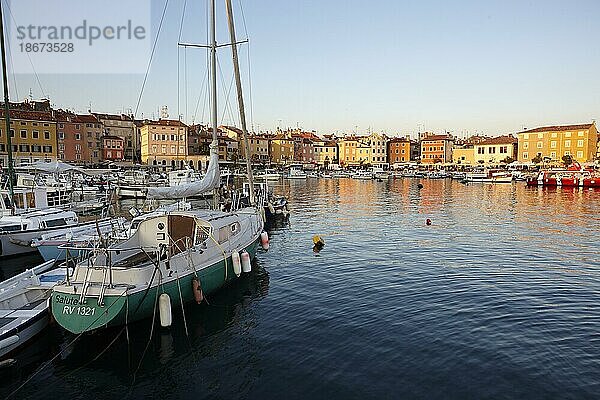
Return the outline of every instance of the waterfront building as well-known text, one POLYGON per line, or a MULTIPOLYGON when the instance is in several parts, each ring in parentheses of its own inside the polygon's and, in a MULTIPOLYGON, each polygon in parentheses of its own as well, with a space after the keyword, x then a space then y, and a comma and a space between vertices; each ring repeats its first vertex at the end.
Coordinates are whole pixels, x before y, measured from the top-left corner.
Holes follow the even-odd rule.
POLYGON ((119 136, 124 140, 125 146, 124 161, 138 161, 140 156, 140 137, 138 134, 139 131, 136 126, 133 117, 123 114, 114 114, 92 113, 103 127, 105 135, 119 136))
POLYGON ((144 120, 139 129, 141 137, 141 153, 142 163, 155 166, 169 167, 172 169, 182 168, 184 164, 187 164, 188 142, 187 143, 188 133, 187 125, 178 120, 160 119, 158 121, 144 120))
POLYGON ((292 162, 294 158, 294 141, 291 136, 291 133, 278 130, 275 136, 270 141, 270 146, 271 162, 277 164, 283 165, 292 162))
POLYGON ((411 142, 408 137, 402 138, 392 138, 388 143, 388 147, 387 152, 388 156, 388 160, 387 162, 391 165, 409 162, 411 161, 411 142))
POLYGON ((299 161, 305 164, 316 164, 316 160, 315 155, 313 140, 307 138, 303 138, 299 144, 299 148, 297 161, 299 161))
POLYGON ((421 161, 423 164, 446 163, 452 162, 452 153, 454 138, 449 135, 429 135, 427 138, 421 141, 421 161))
POLYGON ((125 141, 122 137, 113 135, 103 135, 102 138, 102 158, 106 161, 123 161, 125 152, 124 151, 125 145, 125 141))
MULTIPOLYGON (((262 135, 250 134, 248 139, 250 152, 250 158, 252 162, 259 162, 263 164, 270 164, 270 156, 269 152, 270 144, 270 139, 267 135, 262 135)), ((241 146, 240 154, 242 159, 246 160, 246 155, 245 146, 241 146)))
POLYGON ((476 163, 475 158, 475 150, 473 145, 467 145, 454 146, 452 153, 452 161, 454 164, 461 165, 471 166, 476 163))
POLYGON ((243 131, 237 127, 221 125, 217 129, 222 132, 227 136, 239 142, 240 144, 242 141, 242 137, 243 131))
POLYGON ((313 142, 315 161, 315 163, 319 166, 327 168, 330 165, 334 164, 338 164, 338 148, 337 143, 329 138, 324 140, 322 139, 313 142))
POLYGON ((598 131, 594 122, 587 124, 552 126, 541 127, 529 130, 525 130, 518 133, 518 162, 527 162, 543 161, 559 163, 562 162, 562 158, 567 155, 572 157, 572 159, 581 163, 586 162, 591 162, 595 159, 597 151, 598 135, 598 131))
POLYGON ((100 163, 103 159, 102 135, 104 134, 104 126, 94 115, 88 114, 77 114, 74 121, 81 126, 81 132, 84 150, 83 152, 84 162, 94 164, 100 163))
POLYGON ((368 154, 367 163, 373 166, 383 167, 388 165, 387 147, 387 143, 389 139, 385 134, 372 133, 364 139, 369 145, 369 149, 368 154))
MULTIPOLYGON (((13 158, 15 166, 25 166, 37 161, 52 161, 57 159, 56 119, 48 101, 37 102, 10 103, 10 120, 13 158)), ((4 124, 0 128, 0 164, 4 166, 8 165, 8 153, 6 145, 6 134, 4 124)), ((5 117, 3 106, 0 112, 1 119, 5 117)))
POLYGON ((56 110, 55 114, 57 126, 57 158, 64 162, 73 163, 83 163, 89 160, 87 149, 83 147, 81 124, 76 121, 76 114, 72 112, 61 110, 56 110))
POLYGON ((473 146, 475 162, 481 164, 498 164, 502 162, 509 163, 517 159, 517 138, 511 135, 505 135, 507 136, 502 136, 490 138, 481 141, 473 146))
POLYGON ((338 141, 340 165, 345 166, 357 166, 369 163, 369 154, 371 147, 370 143, 363 137, 351 135, 352 136, 346 136, 338 141))

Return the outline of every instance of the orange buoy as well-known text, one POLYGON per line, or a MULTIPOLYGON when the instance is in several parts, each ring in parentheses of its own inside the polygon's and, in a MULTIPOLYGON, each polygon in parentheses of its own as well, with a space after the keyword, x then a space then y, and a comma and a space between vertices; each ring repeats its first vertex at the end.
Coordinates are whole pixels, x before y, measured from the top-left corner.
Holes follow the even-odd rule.
POLYGON ((198 305, 199 304, 203 301, 203 294, 201 284, 198 278, 195 276, 192 280, 192 286, 194 297, 198 305))

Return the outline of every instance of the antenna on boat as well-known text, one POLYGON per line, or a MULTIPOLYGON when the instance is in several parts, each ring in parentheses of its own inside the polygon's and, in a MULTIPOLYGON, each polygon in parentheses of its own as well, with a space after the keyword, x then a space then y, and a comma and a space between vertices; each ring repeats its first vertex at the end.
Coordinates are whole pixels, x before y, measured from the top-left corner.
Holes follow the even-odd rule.
POLYGON ((9 100, 9 95, 7 75, 6 53, 5 48, 3 17, 2 3, 0 0, 0 44, 2 60, 3 83, 4 87, 4 108, 6 129, 5 131, 7 139, 8 165, 8 180, 10 200, 11 207, 13 205, 14 193, 13 181, 14 175, 12 149, 12 143, 10 131, 9 100))
POLYGON ((242 131, 243 135, 243 140, 246 157, 247 171, 249 185, 250 205, 256 205, 255 196, 250 150, 248 142, 248 136, 242 88, 242 85, 240 75, 238 58, 236 37, 233 16, 233 11, 231 3, 231 0, 225 0, 230 36, 232 55, 237 92, 237 97, 242 131))

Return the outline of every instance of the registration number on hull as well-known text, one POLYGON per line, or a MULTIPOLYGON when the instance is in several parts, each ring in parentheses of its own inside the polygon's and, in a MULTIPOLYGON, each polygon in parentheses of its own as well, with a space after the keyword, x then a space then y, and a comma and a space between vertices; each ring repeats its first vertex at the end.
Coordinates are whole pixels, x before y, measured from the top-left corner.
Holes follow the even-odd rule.
POLYGON ((95 309, 94 307, 84 306, 71 306, 65 305, 63 308, 62 313, 67 315, 78 314, 76 315, 87 316, 93 316, 95 313, 95 309))

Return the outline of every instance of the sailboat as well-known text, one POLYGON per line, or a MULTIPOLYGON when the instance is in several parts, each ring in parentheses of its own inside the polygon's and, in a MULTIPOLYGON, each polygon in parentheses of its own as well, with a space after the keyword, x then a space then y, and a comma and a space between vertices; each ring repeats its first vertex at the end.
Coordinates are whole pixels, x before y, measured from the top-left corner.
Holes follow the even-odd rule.
MULTIPOLYGON (((228 212, 211 210, 169 211, 146 218, 137 225, 134 233, 127 239, 116 244, 91 249, 91 258, 77 264, 72 276, 53 288, 50 305, 54 319, 65 329, 76 334, 111 326, 116 326, 155 316, 158 307, 161 311, 161 322, 164 312, 170 316, 171 307, 195 301, 200 303, 205 295, 209 295, 251 269, 251 262, 261 244, 266 248, 269 240, 263 229, 264 223, 262 215, 251 199, 250 207, 228 212)), ((206 174, 201 181, 170 187, 148 188, 148 196, 152 198, 184 198, 211 192, 220 186, 217 129, 216 74, 215 2, 211 0, 211 42, 212 142, 210 146, 210 160, 206 174)), ((237 97, 241 97, 240 85, 237 97)))

